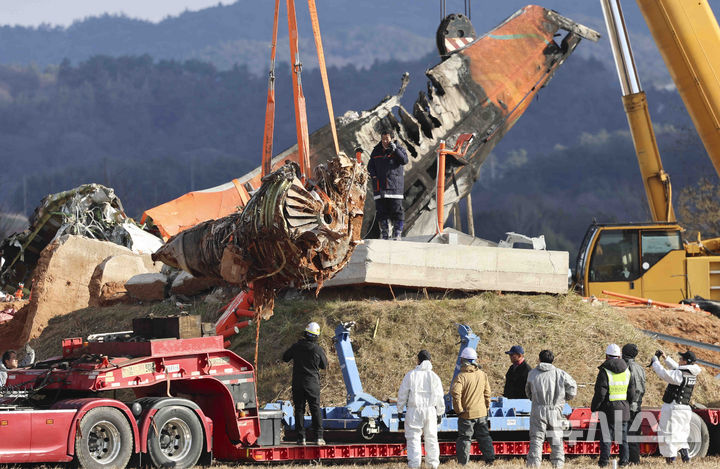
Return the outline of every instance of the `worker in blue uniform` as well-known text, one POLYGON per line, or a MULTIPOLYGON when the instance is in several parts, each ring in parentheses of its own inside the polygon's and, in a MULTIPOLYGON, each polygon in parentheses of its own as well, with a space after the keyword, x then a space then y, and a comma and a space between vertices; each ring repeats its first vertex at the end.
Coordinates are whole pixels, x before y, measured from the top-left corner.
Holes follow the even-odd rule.
POLYGON ((402 235, 404 223, 403 195, 404 191, 404 171, 403 166, 408 163, 408 157, 404 148, 400 146, 399 142, 393 139, 393 132, 387 129, 382 131, 381 141, 373 148, 367 168, 370 175, 376 209, 376 214, 382 239, 389 239, 392 234, 392 239, 399 240, 402 235))
POLYGON ((328 363, 325 353, 318 343, 320 332, 320 325, 315 322, 310 322, 305 329, 303 338, 291 346, 283 355, 282 359, 286 362, 293 361, 292 391, 295 421, 295 426, 297 433, 297 444, 306 445, 306 434, 304 426, 304 416, 306 403, 309 408, 312 421, 311 427, 317 438, 310 444, 324 445, 322 421, 320 406, 320 392, 319 369, 327 369, 328 363))

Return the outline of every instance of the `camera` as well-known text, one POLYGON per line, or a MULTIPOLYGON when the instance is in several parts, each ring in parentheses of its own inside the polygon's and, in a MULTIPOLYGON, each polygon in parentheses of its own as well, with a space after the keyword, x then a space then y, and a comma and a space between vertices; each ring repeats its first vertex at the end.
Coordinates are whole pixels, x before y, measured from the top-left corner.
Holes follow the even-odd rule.
POLYGON ((664 354, 662 350, 658 350, 655 352, 655 356, 658 358, 661 358, 663 355, 664 354))

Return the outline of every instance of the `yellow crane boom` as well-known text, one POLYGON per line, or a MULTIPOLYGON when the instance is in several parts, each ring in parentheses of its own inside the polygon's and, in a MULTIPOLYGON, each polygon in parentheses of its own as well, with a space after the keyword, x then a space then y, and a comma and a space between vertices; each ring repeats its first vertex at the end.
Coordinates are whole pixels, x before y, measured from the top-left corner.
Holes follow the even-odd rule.
POLYGON ((716 171, 720 176, 720 28, 707 0, 636 0, 680 95, 690 115, 716 171))
POLYGON ((652 218, 655 222, 672 222, 676 221, 672 203, 672 194, 670 178, 663 168, 648 108, 646 95, 641 86, 621 8, 618 0, 601 0, 604 17, 622 91, 622 99, 630 129, 652 218))

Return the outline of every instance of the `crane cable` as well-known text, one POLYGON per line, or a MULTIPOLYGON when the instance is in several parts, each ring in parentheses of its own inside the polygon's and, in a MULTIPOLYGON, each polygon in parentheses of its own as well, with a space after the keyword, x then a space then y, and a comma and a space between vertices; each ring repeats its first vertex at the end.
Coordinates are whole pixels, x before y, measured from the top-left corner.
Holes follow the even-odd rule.
POLYGON ((279 13, 279 0, 275 0, 275 5, 273 31, 271 47, 271 58, 269 75, 268 80, 268 91, 266 107, 264 135, 263 140, 263 149, 261 169, 261 177, 264 177, 271 172, 271 166, 274 132, 275 108, 275 66, 277 42, 279 13))
POLYGON ((256 329, 255 347, 254 364, 257 375, 258 365, 259 346, 260 330, 260 326, 262 319, 259 314, 258 316, 257 314, 256 329))
POLYGON ((318 64, 320 69, 323 86, 332 134, 336 154, 339 154, 339 147, 337 133, 331 96, 324 55, 317 11, 315 0, 308 0, 311 21, 318 58, 318 64))
MULTIPOLYGON (((441 21, 447 16, 446 11, 446 0, 440 0, 440 19, 441 21)), ((464 0, 464 12, 467 17, 471 19, 471 0, 464 0)))
POLYGON ((309 152, 309 143, 307 119, 306 102, 303 91, 301 78, 302 62, 300 61, 297 23, 295 7, 295 0, 287 0, 288 29, 292 71, 293 88, 296 130, 298 146, 298 161, 300 168, 302 182, 305 183, 309 178, 310 169, 309 152))

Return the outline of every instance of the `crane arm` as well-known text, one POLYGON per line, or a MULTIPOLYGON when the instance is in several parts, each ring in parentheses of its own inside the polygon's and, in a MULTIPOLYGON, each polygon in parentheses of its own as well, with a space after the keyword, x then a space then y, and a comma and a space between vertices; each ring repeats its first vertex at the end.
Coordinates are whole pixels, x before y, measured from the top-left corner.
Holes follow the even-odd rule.
POLYGON ((669 175, 664 171, 648 109, 647 100, 639 80, 619 0, 601 0, 601 3, 623 96, 623 103, 628 121, 653 221, 673 222, 676 220, 672 204, 672 192, 669 175))
POLYGON ((720 28, 707 0, 636 0, 680 95, 683 100, 716 171, 720 177, 720 28))

